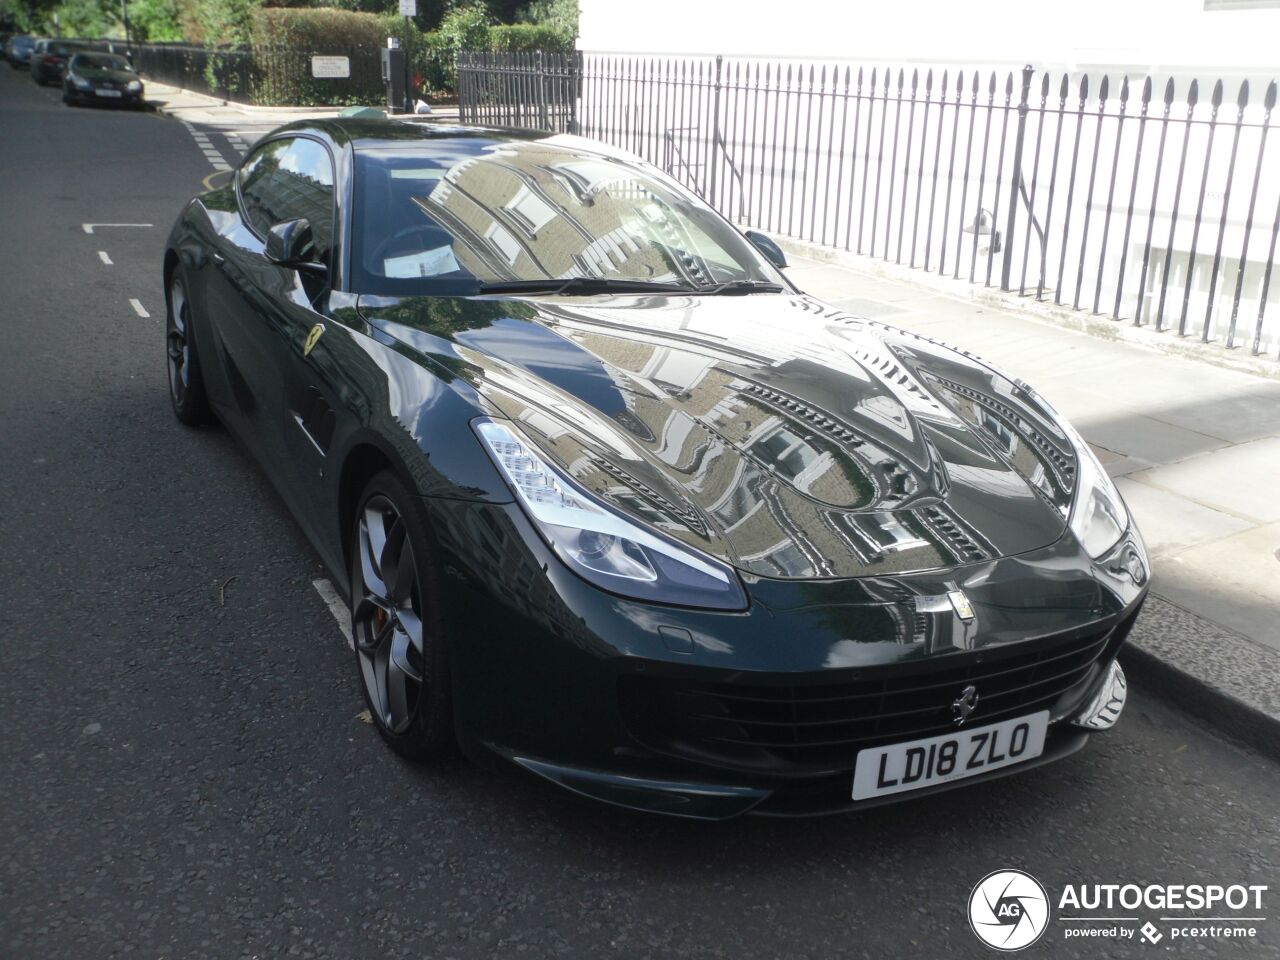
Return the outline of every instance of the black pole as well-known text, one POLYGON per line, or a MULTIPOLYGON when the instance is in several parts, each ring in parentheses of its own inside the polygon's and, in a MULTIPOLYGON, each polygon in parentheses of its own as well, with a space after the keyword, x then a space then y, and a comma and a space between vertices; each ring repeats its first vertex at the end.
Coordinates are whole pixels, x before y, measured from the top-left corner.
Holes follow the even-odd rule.
POLYGON ((411 86, 411 55, 412 51, 410 27, 410 16, 404 16, 404 103, 403 108, 405 113, 413 113, 413 102, 411 86))

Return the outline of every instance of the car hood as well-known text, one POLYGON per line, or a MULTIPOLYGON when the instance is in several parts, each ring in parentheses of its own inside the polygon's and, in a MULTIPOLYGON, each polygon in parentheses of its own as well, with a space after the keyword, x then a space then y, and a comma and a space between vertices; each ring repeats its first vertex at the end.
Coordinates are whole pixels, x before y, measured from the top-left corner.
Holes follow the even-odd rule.
POLYGON ((123 85, 135 80, 141 80, 138 75, 128 71, 91 68, 76 68, 75 76, 92 81, 101 82, 107 81, 123 85))
POLYGON ((1051 544, 1063 535, 1075 478, 1075 453, 1051 411, 1028 388, 1001 375, 974 357, 902 330, 856 318, 799 293, 778 295, 501 298, 360 298, 360 311, 375 328, 409 346, 451 379, 479 394, 484 409, 512 420, 563 469, 613 507, 755 575, 780 578, 843 578, 933 570, 1018 554, 1051 544))

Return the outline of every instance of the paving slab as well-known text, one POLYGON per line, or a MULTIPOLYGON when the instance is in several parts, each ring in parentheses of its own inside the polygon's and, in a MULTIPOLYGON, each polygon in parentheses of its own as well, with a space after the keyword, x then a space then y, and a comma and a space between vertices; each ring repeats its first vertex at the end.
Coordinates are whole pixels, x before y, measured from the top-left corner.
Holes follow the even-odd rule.
POLYGON ((1168 555, 1198 544, 1215 541, 1252 528, 1247 521, 1198 504, 1174 493, 1139 482, 1130 477, 1120 477, 1115 482, 1133 515, 1150 552, 1155 556, 1168 555))
POLYGON ((1213 508, 1229 512, 1258 524, 1280 521, 1280 436, 1224 447, 1209 456, 1200 456, 1135 474, 1133 479, 1159 487, 1213 508))
POLYGON ((1069 413, 1074 426, 1091 442, 1097 443, 1111 450, 1155 464, 1166 464, 1229 447, 1228 441, 1193 431, 1123 408, 1114 408, 1108 412, 1083 414, 1069 413))

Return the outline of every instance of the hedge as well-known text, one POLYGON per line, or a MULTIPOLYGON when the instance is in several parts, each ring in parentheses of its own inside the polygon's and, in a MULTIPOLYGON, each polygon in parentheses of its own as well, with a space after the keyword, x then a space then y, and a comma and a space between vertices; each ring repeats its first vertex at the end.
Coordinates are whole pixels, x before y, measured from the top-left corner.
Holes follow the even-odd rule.
POLYGON ((400 36, 403 28, 397 18, 330 8, 260 8, 254 12, 252 20, 252 41, 255 46, 294 47, 317 51, 347 46, 383 46, 389 33, 400 36))
POLYGON ((574 38, 565 36, 561 31, 553 27, 545 25, 517 23, 496 25, 489 27, 489 52, 525 52, 538 51, 571 52, 574 48, 574 38))

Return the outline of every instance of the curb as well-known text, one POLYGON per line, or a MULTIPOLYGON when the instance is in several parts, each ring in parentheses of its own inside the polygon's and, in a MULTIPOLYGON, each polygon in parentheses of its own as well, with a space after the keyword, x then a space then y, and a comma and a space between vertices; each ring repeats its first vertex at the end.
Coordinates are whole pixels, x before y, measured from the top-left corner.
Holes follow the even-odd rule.
POLYGON ((1280 761, 1280 654, 1200 617, 1152 593, 1139 617, 1128 642, 1120 649, 1119 660, 1140 688, 1170 703, 1274 761, 1280 761))

